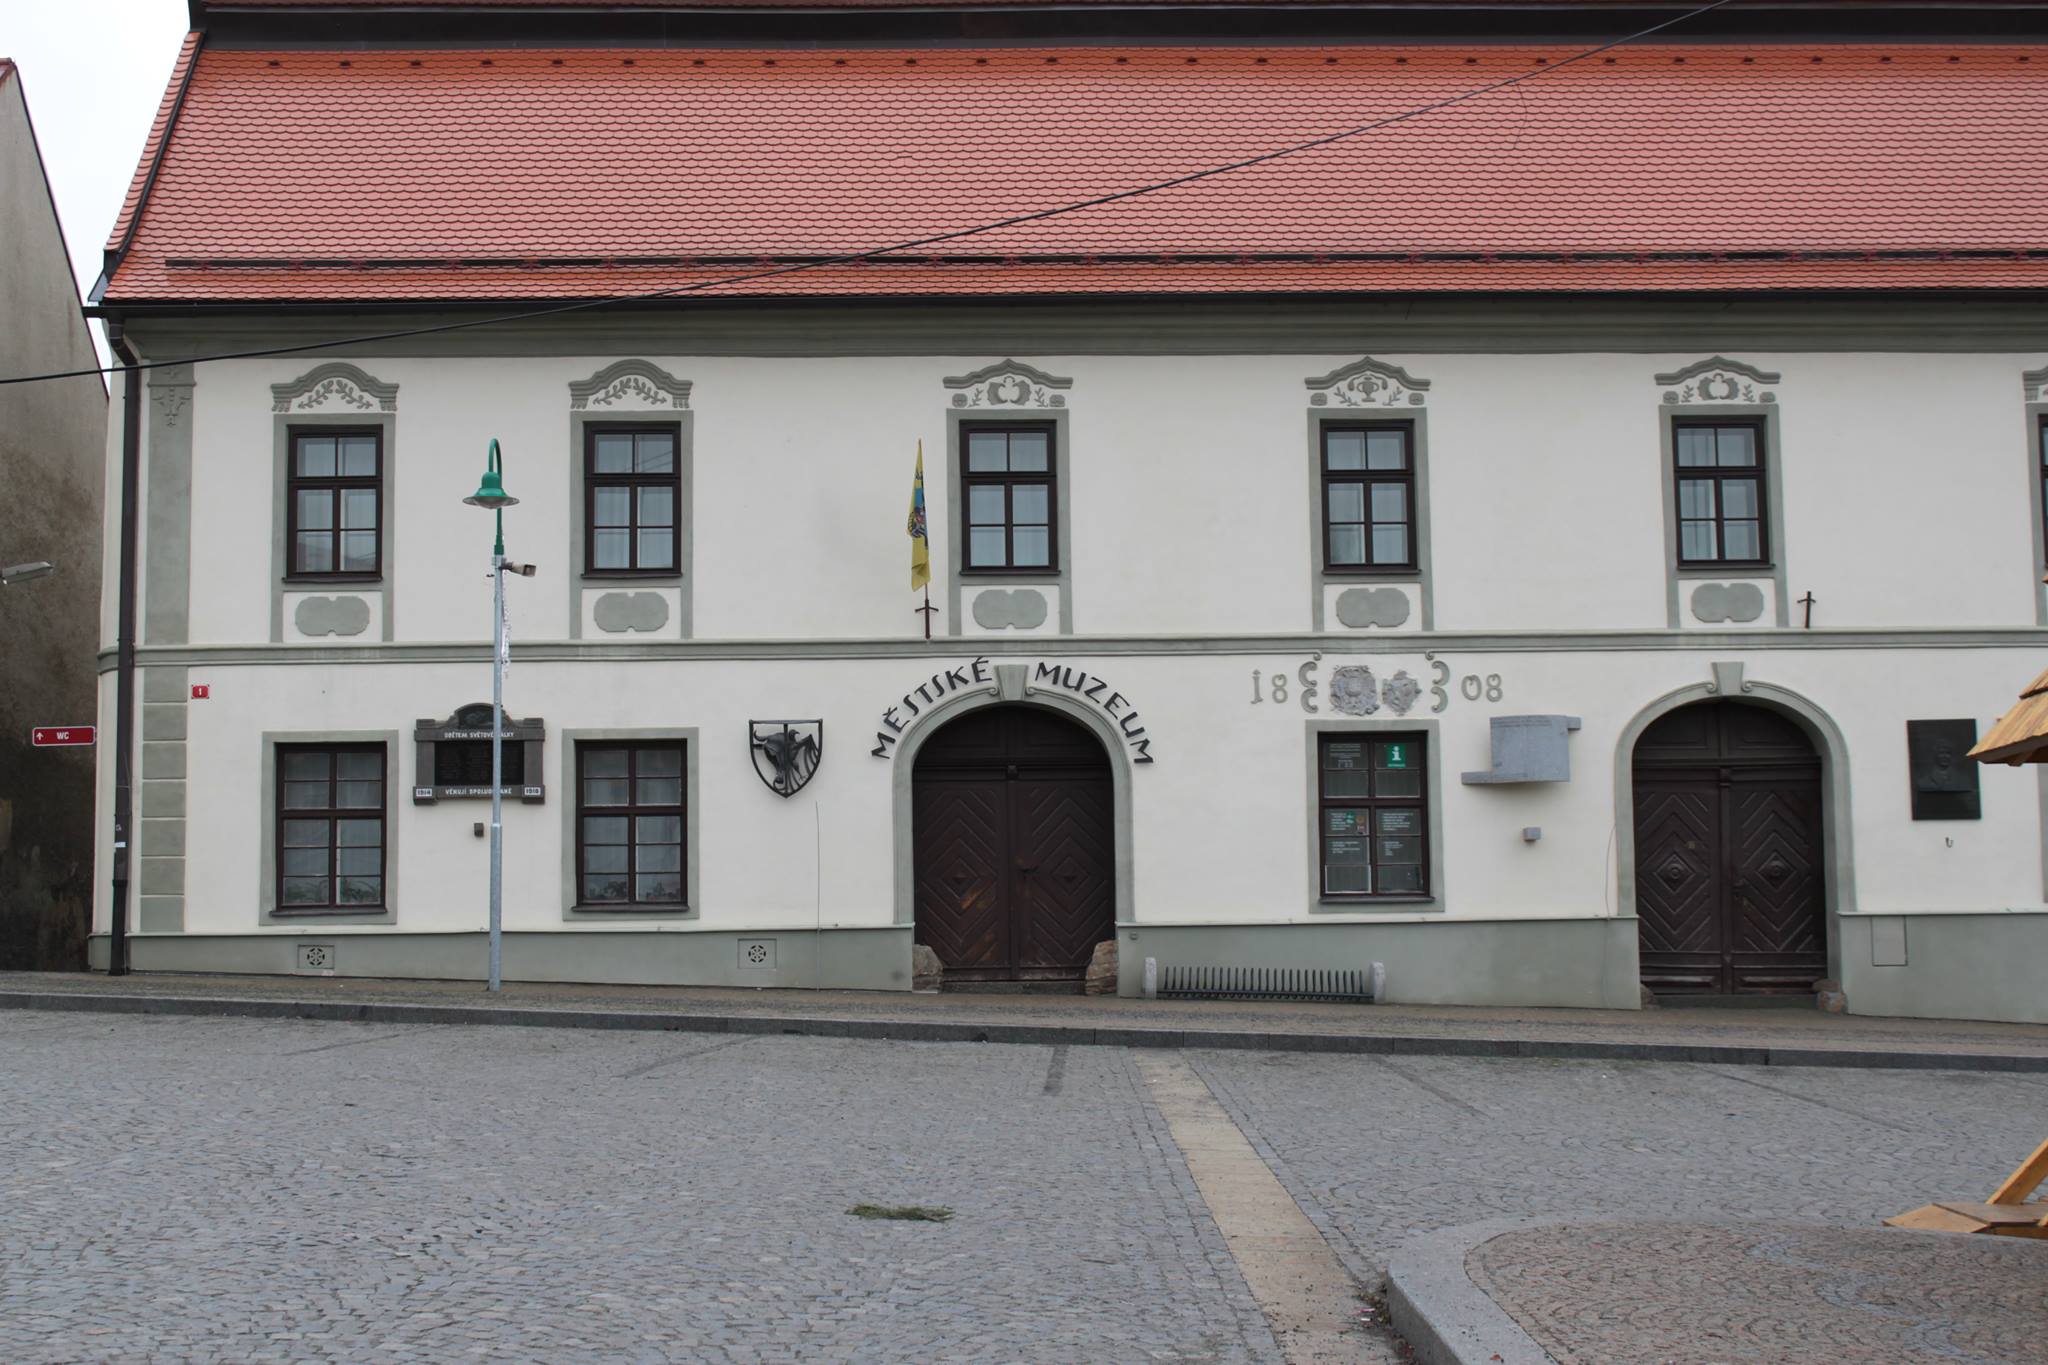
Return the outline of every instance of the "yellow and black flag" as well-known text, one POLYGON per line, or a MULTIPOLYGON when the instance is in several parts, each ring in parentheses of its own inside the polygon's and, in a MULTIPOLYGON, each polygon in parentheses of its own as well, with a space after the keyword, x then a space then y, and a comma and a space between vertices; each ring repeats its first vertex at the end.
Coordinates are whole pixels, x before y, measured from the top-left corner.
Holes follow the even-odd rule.
POLYGON ((930 579, 929 544, 921 440, 918 444, 916 468, 907 526, 912 543, 911 556, 911 589, 927 588, 930 579))

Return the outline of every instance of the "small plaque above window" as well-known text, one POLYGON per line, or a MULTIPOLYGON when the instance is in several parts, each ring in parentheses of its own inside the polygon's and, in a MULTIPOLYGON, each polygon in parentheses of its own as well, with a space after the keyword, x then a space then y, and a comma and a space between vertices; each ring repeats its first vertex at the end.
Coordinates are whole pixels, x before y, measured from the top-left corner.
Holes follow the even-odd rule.
MULTIPOLYGON (((445 720, 421 719, 416 723, 417 768, 413 796, 414 804, 433 804, 444 799, 488 799, 492 793, 492 706, 488 702, 463 706, 445 720)), ((545 725, 541 718, 504 717, 501 795, 530 804, 544 804, 546 790, 540 781, 545 725)))

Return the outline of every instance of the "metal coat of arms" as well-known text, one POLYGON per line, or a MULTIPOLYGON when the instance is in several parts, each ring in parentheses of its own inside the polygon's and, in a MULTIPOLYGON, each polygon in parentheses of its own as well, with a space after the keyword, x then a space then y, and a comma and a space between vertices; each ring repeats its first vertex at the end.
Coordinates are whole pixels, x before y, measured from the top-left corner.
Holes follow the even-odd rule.
POLYGON ((765 785, 777 795, 787 798, 799 791, 811 780, 821 762, 823 721, 813 720, 750 721, 750 747, 755 768, 765 785))
POLYGON ((1354 665, 1336 668, 1331 676, 1329 685, 1331 704, 1336 710, 1347 714, 1363 716, 1377 712, 1380 704, 1376 679, 1368 666, 1354 665))

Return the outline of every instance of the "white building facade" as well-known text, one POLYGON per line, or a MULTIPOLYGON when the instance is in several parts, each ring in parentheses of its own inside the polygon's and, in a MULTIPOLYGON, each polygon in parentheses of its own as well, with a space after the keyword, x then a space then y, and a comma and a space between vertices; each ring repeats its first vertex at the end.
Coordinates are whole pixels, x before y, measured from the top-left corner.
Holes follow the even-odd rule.
MULTIPOLYGON (((181 361, 461 317, 119 307, 120 274, 108 296, 146 373, 139 446, 132 879, 116 907, 114 852, 103 839, 95 961, 107 962, 116 912, 134 969, 472 978, 485 971, 487 750, 490 646, 489 518, 466 505, 494 436, 504 448, 507 553, 538 571, 510 579, 504 969, 517 980, 909 989, 913 943, 932 945, 954 981, 1068 981, 1113 937, 1123 994, 1139 993, 1144 964, 1360 970, 1380 962, 1392 1002, 1632 1007, 1653 993, 1798 995, 1835 981, 1856 1013, 2048 1020, 2048 787, 2032 772, 1955 761, 2037 668, 2048 637, 2042 502, 2048 339, 2020 294, 1917 297, 1239 299, 709 303, 415 335, 303 354, 181 361), (907 499, 921 447, 932 549, 931 640, 908 585, 907 499), (787 773, 760 746, 788 725, 796 745, 787 773)), ((102 679, 104 734, 117 726, 117 650, 102 679)), ((113 746, 102 750, 101 820, 115 819, 113 746)))

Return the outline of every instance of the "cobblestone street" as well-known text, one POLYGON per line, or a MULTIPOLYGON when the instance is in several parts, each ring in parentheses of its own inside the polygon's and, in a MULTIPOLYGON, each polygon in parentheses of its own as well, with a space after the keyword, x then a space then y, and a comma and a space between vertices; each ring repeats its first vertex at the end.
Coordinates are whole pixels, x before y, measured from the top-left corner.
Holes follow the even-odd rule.
MULTIPOLYGON (((0 1017, 0 1357, 14 1365, 80 1360, 907 1361, 1281 1361, 1282 1350, 1129 1049, 924 1044, 799 1038, 19 1013, 0 1017), (863 1221, 845 1212, 856 1203, 947 1205, 950 1223, 863 1221)), ((1947 1073, 1188 1052, 1190 1065, 1348 1269, 1370 1285, 1404 1239, 1432 1229, 1505 1216, 1754 1219, 1874 1228, 1876 1219, 1937 1197, 1978 1197, 2038 1140, 2048 1079, 1947 1073)), ((1360 1334, 1356 1359, 1391 1359, 1384 1341, 1360 1334)))

